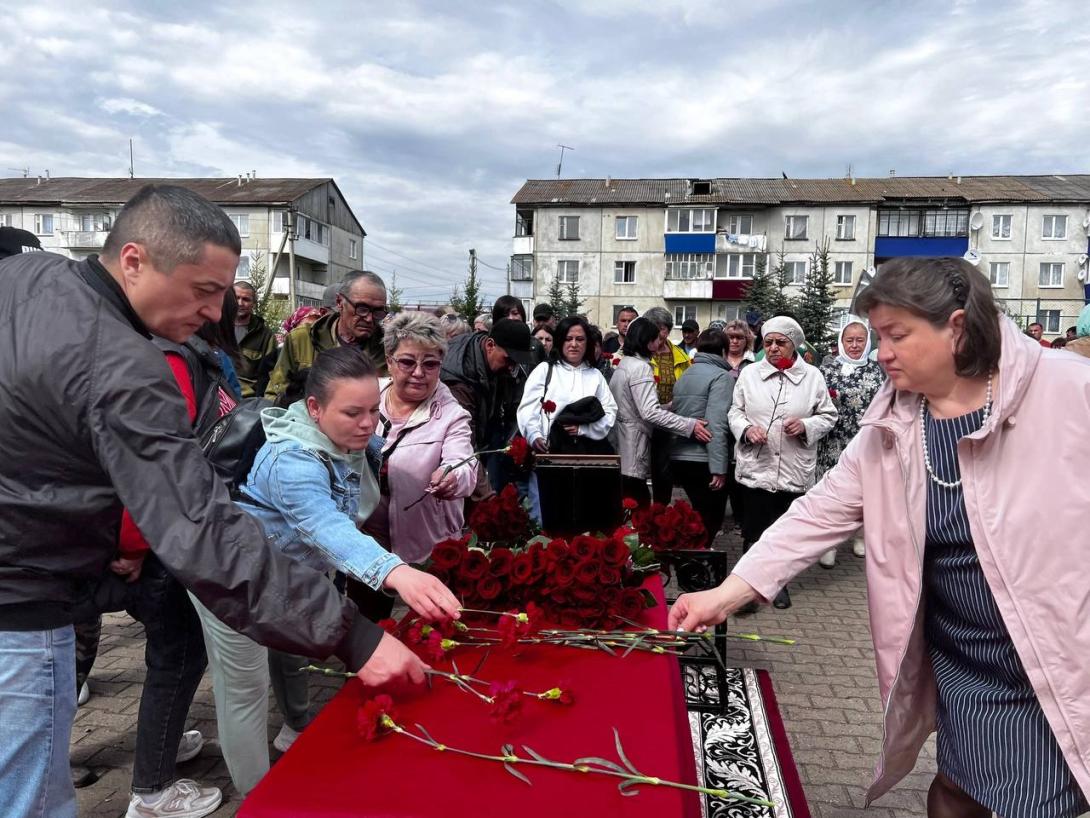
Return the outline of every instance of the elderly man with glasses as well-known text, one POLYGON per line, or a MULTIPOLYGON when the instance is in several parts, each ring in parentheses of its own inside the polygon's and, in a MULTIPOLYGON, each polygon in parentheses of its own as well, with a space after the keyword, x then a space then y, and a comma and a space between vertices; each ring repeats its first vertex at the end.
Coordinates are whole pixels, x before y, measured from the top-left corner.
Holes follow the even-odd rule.
POLYGON ((298 327, 289 333, 270 377, 265 396, 277 400, 286 392, 291 392, 294 384, 300 385, 313 360, 320 352, 340 346, 357 346, 373 361, 381 376, 387 373, 386 359, 382 341, 382 324, 387 314, 386 287, 380 276, 370 271, 352 271, 345 276, 337 292, 334 310, 311 325, 298 327))

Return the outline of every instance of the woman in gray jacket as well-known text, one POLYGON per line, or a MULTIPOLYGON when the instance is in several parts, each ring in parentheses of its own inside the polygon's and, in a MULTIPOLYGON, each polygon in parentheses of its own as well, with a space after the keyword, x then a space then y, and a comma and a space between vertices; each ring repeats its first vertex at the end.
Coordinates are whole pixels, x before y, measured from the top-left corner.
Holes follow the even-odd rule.
POLYGON ((707 445, 692 439, 676 438, 673 443, 671 470, 687 494, 695 510, 700 514, 707 532, 709 547, 722 526, 727 498, 725 487, 729 470, 728 412, 732 402, 735 381, 726 357, 727 337, 717 329, 707 329, 697 337, 692 364, 674 386, 673 410, 683 417, 706 418, 712 436, 707 445))
POLYGON ((681 417, 659 404, 650 359, 662 346, 658 326, 642 317, 630 323, 620 359, 610 382, 610 389, 617 404, 617 421, 614 427, 615 449, 620 454, 624 497, 634 498, 641 506, 650 504, 650 493, 646 484, 650 471, 650 435, 653 427, 659 427, 678 435, 707 443, 712 437, 705 420, 681 417))

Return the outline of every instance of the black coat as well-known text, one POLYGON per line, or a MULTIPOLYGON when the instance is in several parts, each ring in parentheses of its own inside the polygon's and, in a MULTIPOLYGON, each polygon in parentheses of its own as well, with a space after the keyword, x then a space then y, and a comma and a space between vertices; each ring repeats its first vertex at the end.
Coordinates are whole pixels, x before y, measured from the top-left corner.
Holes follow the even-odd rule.
POLYGON ((32 253, 0 262, 0 493, 0 630, 43 630, 71 623, 75 605, 99 583, 116 551, 121 510, 124 505, 162 563, 222 621, 260 643, 289 652, 322 657, 335 654, 356 670, 370 657, 382 633, 338 593, 329 579, 267 546, 261 526, 234 504, 193 438, 184 401, 165 360, 114 280, 96 260, 76 262, 48 253, 32 253))

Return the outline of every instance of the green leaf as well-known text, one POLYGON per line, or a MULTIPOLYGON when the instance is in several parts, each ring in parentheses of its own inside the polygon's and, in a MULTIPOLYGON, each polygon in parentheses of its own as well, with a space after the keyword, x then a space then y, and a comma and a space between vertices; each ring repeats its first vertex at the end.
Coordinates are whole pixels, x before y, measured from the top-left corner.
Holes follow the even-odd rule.
POLYGON ((517 770, 508 763, 504 763, 504 767, 508 772, 528 785, 533 786, 532 781, 524 774, 521 771, 517 770))
POLYGON ((618 784, 618 788, 622 796, 635 796, 639 794, 638 791, 628 791, 634 787, 638 787, 641 782, 635 779, 627 779, 622 781, 618 784))
POLYGON ((472 533, 470 538, 467 544, 467 548, 474 548, 478 545, 479 539, 476 533, 472 533))
POLYGON ((612 728, 615 736, 615 744, 618 756, 627 768, 630 771, 636 775, 642 776, 643 774, 638 771, 627 757, 624 751, 618 730, 616 728, 612 728))
POLYGON ((615 772, 623 773, 624 769, 615 762, 599 757, 585 757, 577 759, 572 763, 575 765, 597 765, 615 772))
POLYGON ((605 644, 597 640, 595 643, 597 647, 604 651, 611 656, 616 656, 616 652, 612 648, 605 644))
POLYGON ((522 745, 522 749, 529 755, 534 759, 540 762, 551 763, 550 761, 539 754, 527 745, 522 745))
POLYGON ((504 756, 509 756, 514 755, 514 746, 511 744, 505 744, 501 746, 501 751, 504 756))
POLYGON ((424 726, 419 723, 415 723, 416 728, 421 732, 421 734, 434 744, 439 744, 431 735, 424 726))

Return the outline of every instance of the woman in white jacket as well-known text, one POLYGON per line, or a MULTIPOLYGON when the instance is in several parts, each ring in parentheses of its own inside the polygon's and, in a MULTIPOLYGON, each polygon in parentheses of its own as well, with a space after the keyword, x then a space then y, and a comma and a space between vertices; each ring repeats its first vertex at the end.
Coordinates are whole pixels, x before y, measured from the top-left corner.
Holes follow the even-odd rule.
POLYGON ((616 419, 617 407, 608 385, 600 371, 594 365, 594 355, 587 321, 580 316, 571 316, 561 321, 555 332, 556 343, 549 360, 537 366, 528 376, 517 414, 518 429, 535 451, 546 452, 554 420, 571 404, 588 397, 596 397, 604 412, 602 417, 590 423, 564 424, 564 431, 572 438, 584 437, 597 441, 605 440, 616 419))
MULTIPOLYGON (((763 329, 764 359, 742 370, 735 387, 732 407, 729 413, 730 428, 736 439, 736 478, 746 489, 746 513, 743 528, 744 550, 756 542, 768 527, 787 511, 792 502, 803 495, 815 482, 818 441, 835 426, 838 414, 821 371, 807 363, 795 352, 804 340, 803 331, 797 322, 787 317, 779 316, 765 322, 763 329)), ((790 595, 785 587, 772 603, 778 608, 791 607, 790 595)))

